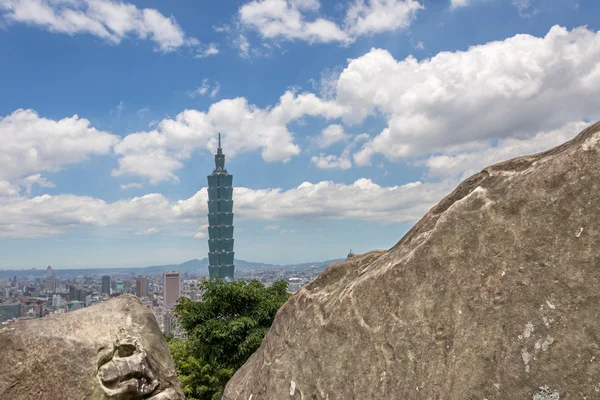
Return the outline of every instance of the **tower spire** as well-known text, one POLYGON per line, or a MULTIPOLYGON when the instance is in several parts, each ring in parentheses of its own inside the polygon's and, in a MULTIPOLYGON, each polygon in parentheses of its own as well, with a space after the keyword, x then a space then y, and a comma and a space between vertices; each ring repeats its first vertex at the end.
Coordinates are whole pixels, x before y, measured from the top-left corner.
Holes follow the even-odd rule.
POLYGON ((221 135, 222 134, 218 133, 218 145, 217 152, 215 155, 215 171, 225 171, 226 173, 225 166, 225 156, 223 153, 221 146, 221 135))

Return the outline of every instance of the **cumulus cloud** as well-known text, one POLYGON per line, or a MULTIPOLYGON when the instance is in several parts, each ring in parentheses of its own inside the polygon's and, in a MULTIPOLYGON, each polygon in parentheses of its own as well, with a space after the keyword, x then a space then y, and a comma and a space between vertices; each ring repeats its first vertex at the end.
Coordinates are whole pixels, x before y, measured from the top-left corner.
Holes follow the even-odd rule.
POLYGON ((27 177, 20 180, 19 184, 25 188, 25 192, 29 195, 34 184, 44 188, 53 188, 57 186, 54 183, 49 181, 44 177, 42 177, 40 173, 32 175, 27 177))
POLYGON ((322 130, 320 135, 316 138, 316 142, 318 146, 322 148, 326 148, 335 143, 342 141, 346 141, 351 136, 344 132, 343 126, 338 124, 334 124, 328 126, 322 130))
POLYGON ((187 160, 195 149, 205 149, 212 152, 216 147, 216 136, 220 131, 227 146, 228 157, 240 152, 261 149, 264 162, 285 162, 300 152, 299 146, 294 143, 293 136, 286 126, 291 122, 306 116, 322 117, 326 119, 338 118, 345 113, 344 107, 329 101, 322 100, 312 93, 296 93, 288 90, 280 99, 276 106, 263 109, 248 103, 245 98, 226 99, 212 104, 207 112, 192 110, 186 110, 172 119, 163 119, 153 131, 128 134, 115 148, 116 153, 120 155, 118 168, 112 172, 114 176, 129 175, 148 177, 152 185, 169 180, 177 181, 176 171, 183 167, 183 161, 187 160))
POLYGON ((600 34, 584 28, 577 28, 570 31, 555 25, 546 36, 540 38, 529 35, 517 35, 505 40, 472 47, 468 51, 444 52, 420 62, 410 56, 398 62, 386 50, 374 49, 349 63, 336 80, 335 101, 351 111, 343 117, 346 123, 360 123, 369 115, 383 115, 387 121, 387 127, 354 154, 354 162, 360 165, 368 164, 373 154, 379 153, 390 159, 412 157, 443 150, 449 146, 494 138, 498 139, 510 137, 524 138, 541 131, 556 129, 567 122, 600 117, 600 34))
MULTIPOLYGON (((434 183, 413 182, 405 185, 387 187, 378 185, 371 180, 362 178, 349 185, 327 181, 315 183, 305 182, 297 187, 285 191, 278 188, 258 190, 240 187, 234 188, 234 197, 236 212, 236 219, 264 220, 269 221, 286 220, 356 219, 384 222, 399 222, 414 221, 421 217, 426 211, 452 189, 456 182, 446 181, 434 183)), ((207 190, 202 189, 189 199, 177 201, 173 206, 173 213, 177 218, 193 220, 204 217, 207 211, 207 190)))
MULTIPOLYGON (((236 220, 273 221, 310 221, 352 219, 384 223, 413 222, 422 217, 428 209, 453 190, 460 179, 498 161, 545 150, 570 139, 584 128, 587 123, 580 122, 567 124, 556 130, 541 132, 531 138, 523 139, 506 138, 492 147, 487 143, 478 143, 450 148, 445 154, 431 156, 421 162, 428 170, 428 176, 438 180, 426 182, 417 181, 398 186, 382 186, 364 177, 350 184, 323 181, 315 183, 306 182, 287 191, 279 188, 259 189, 236 187, 233 193, 235 204, 236 220)), ((29 198, 20 195, 16 186, 0 181, 0 237, 34 237, 60 234, 77 229, 113 227, 139 235, 161 232, 183 232, 198 239, 206 238, 206 224, 194 229, 198 223, 206 218, 208 194, 205 187, 189 198, 170 202, 163 195, 155 193, 109 203, 99 199, 84 196, 64 195, 45 195, 29 198)), ((263 230, 279 231, 279 225, 266 225, 263 230)), ((292 233, 284 228, 280 233, 292 233)))
POLYGON ((442 155, 436 155, 432 156, 422 163, 428 167, 428 176, 438 178, 459 177, 463 179, 478 172, 485 167, 499 162, 517 157, 541 152, 561 144, 571 139, 584 129, 588 124, 584 122, 572 122, 554 130, 540 132, 529 138, 522 139, 512 138, 501 139, 494 147, 487 143, 482 143, 478 146, 471 145, 468 149, 454 148, 442 155))
POLYGON ((126 200, 120 200, 109 204, 100 199, 84 196, 64 194, 54 196, 46 194, 31 198, 16 196, 3 199, 0 203, 0 237, 38 237, 63 233, 76 229, 94 228, 110 226, 120 226, 132 230, 135 234, 169 222, 170 215, 164 212, 169 210, 170 204, 161 194, 151 194, 126 200))
POLYGON ((196 55, 193 57, 198 58, 205 58, 219 54, 219 50, 217 45, 214 43, 210 43, 210 44, 200 49, 198 49, 196 55))
MULTIPOLYGON (((0 0, 0 16, 8 23, 22 23, 42 27, 51 32, 62 33, 71 35, 85 33, 99 37, 112 43, 117 44, 127 37, 151 40, 157 45, 157 50, 164 52, 170 52, 185 45, 197 46, 201 43, 196 39, 187 37, 174 18, 165 16, 156 10, 148 8, 140 9, 133 4, 119 1, 103 0, 0 0)), ((214 54, 216 48, 208 47, 208 52, 214 54)))
POLYGON ((59 120, 53 120, 40 117, 35 111, 19 109, 4 117, 0 117, 0 180, 10 180, 17 179, 25 175, 42 171, 56 171, 67 165, 83 161, 94 155, 104 155, 109 153, 113 145, 118 142, 118 137, 103 131, 99 131, 92 127, 87 119, 80 118, 76 115, 59 120))
MULTIPOLYGON (((338 24, 331 19, 318 16, 320 5, 319 0, 253 0, 241 6, 239 10, 239 21, 243 27, 255 30, 265 39, 301 40, 311 43, 332 43, 350 44, 355 41, 358 37, 407 28, 414 19, 417 11, 424 7, 416 0, 354 0, 347 8, 343 24, 338 24)), ((246 55, 249 44, 245 39, 246 55)))
POLYGON ((129 183, 127 184, 121 184, 120 187, 123 190, 125 190, 133 188, 143 188, 143 184, 139 183, 129 183))
MULTIPOLYGON (((207 210, 207 190, 203 188, 190 198, 170 203, 163 195, 155 193, 109 203, 97 198, 62 194, 54 196, 46 194, 32 198, 15 195, 0 202, 0 237, 36 237, 60 234, 78 229, 118 228, 139 235, 161 232, 178 232, 190 230, 190 236, 205 238, 206 224, 193 231, 198 222, 206 218, 207 210)), ((313 184, 306 182, 295 188, 285 191, 277 188, 258 190, 240 187, 234 189, 236 220, 255 220, 262 221, 285 220, 357 219, 387 223, 413 221, 419 218, 454 186, 454 182, 428 183, 416 182, 402 186, 382 187, 367 179, 360 179, 348 185, 325 181, 313 184)), ((277 230, 279 226, 271 225, 267 230, 277 230)), ((0 190, 7 186, 0 181, 0 190)))
POLYGON ((351 151, 357 143, 368 139, 369 135, 364 133, 356 135, 351 135, 345 132, 343 126, 338 124, 334 124, 328 126, 322 130, 320 135, 312 140, 319 148, 326 148, 336 143, 342 142, 347 144, 342 152, 339 156, 330 154, 321 153, 317 156, 311 156, 311 162, 321 169, 330 169, 335 168, 344 170, 352 167, 351 155, 351 151))
POLYGON ((289 229, 285 228, 287 229, 282 229, 280 232, 280 234, 283 234, 294 233, 298 231, 297 229, 289 229))
POLYGON ((322 153, 318 156, 311 156, 311 162, 315 164, 318 168, 325 169, 340 169, 344 170, 348 169, 352 167, 352 163, 350 159, 350 155, 349 148, 346 148, 340 156, 332 155, 326 155, 322 153))
POLYGON ((20 187, 19 186, 8 181, 6 181, 2 180, 1 182, 0 180, 0 200, 4 197, 12 197, 18 195, 20 191, 20 187))

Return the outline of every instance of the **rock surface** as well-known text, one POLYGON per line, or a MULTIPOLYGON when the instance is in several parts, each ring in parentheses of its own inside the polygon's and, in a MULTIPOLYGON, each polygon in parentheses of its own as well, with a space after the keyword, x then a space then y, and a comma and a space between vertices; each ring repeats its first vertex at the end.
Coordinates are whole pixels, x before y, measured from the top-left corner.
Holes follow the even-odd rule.
POLYGON ((21 322, 0 329, 0 399, 21 400, 80 400, 84 399, 97 400, 113 399, 124 400, 144 399, 153 400, 183 400, 172 359, 162 334, 154 317, 135 296, 124 295, 94 306, 59 316, 21 322))
POLYGON ((574 140, 544 153, 518 158, 486 168, 459 185, 456 190, 434 207, 390 250, 372 252, 332 266, 290 299, 280 310, 260 348, 227 384, 223 400, 342 399, 433 399, 456 400, 531 399, 535 400, 600 399, 600 122, 583 131, 574 140))

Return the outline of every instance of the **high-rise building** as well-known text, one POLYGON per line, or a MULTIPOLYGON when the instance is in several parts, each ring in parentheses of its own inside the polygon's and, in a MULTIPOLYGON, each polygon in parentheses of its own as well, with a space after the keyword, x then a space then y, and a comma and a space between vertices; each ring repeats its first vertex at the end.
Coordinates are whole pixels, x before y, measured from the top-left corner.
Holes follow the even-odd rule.
POLYGON ((147 297, 148 295, 148 284, 147 277, 143 276, 138 276, 136 279, 136 295, 141 298, 142 297, 147 297))
POLYGON ((173 324, 173 320, 172 315, 170 311, 168 311, 164 314, 163 321, 163 330, 164 334, 168 335, 172 332, 173 324))
POLYGON ((171 307, 175 305, 177 301, 180 297, 180 276, 179 272, 172 271, 164 272, 163 279, 163 291, 164 307, 171 307))
POLYGON ((110 295, 111 284, 111 280, 110 276, 103 276, 102 279, 102 293, 105 293, 110 295))
POLYGON ((234 271, 233 206, 232 196, 233 192, 232 182, 233 176, 229 174, 225 168, 225 156, 222 151, 221 144, 221 138, 219 133, 217 154, 215 154, 215 168, 212 174, 208 176, 208 218, 209 226, 208 228, 209 238, 208 242, 209 246, 209 274, 210 278, 218 277, 227 281, 233 281, 234 277, 234 271))
POLYGON ((46 279, 46 285, 45 283, 46 290, 54 292, 58 288, 59 284, 59 283, 58 279, 51 277, 46 279))
POLYGON ((52 307, 61 307, 63 304, 62 297, 59 295, 56 294, 52 296, 52 307))
POLYGON ((49 279, 53 277, 53 272, 51 266, 48 266, 47 269, 46 278, 49 279))

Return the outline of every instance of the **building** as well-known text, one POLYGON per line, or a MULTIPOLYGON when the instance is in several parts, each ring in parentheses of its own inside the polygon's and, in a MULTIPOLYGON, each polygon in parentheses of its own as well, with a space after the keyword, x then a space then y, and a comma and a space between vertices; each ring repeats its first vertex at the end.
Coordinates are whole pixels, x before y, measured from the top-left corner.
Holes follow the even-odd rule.
POLYGON ((148 282, 147 277, 143 276, 138 276, 136 279, 136 295, 141 298, 142 297, 147 297, 148 295, 148 282))
POLYGON ((14 303, 12 304, 0 304, 0 321, 5 321, 10 319, 14 319, 18 318, 22 316, 22 303, 14 303))
POLYGON ((180 276, 179 272, 174 271, 164 272, 163 279, 163 299, 165 307, 171 307, 175 305, 177 301, 180 297, 180 276))
POLYGON ((111 280, 110 276, 103 276, 102 279, 102 291, 100 292, 110 295, 111 284, 111 280))
POLYGON ((53 278, 53 272, 51 266, 48 266, 47 269, 46 278, 48 279, 53 278))
POLYGON ((225 156, 222 151, 221 144, 221 138, 219 133, 217 154, 215 154, 215 168, 212 174, 208 176, 208 207, 209 259, 209 274, 210 278, 214 278, 218 277, 227 281, 233 281, 234 277, 234 272, 233 205, 232 195, 233 191, 232 182, 233 176, 227 173, 225 166, 225 156))
POLYGON ((163 324, 163 328, 164 334, 168 335, 171 334, 173 326, 173 320, 172 315, 170 311, 166 311, 164 315, 163 324))
POLYGON ((63 305, 63 301, 61 296, 56 294, 52 296, 52 307, 60 307, 63 305))
POLYGON ((59 280, 51 277, 46 279, 45 287, 47 291, 49 291, 54 292, 59 286, 59 280))
POLYGON ((355 257, 355 254, 351 251, 353 250, 350 250, 347 256, 346 262, 347 260, 348 262, 351 258, 355 257))

